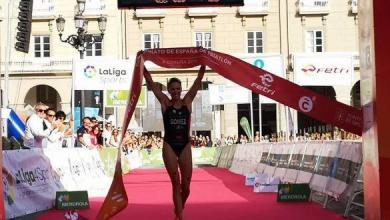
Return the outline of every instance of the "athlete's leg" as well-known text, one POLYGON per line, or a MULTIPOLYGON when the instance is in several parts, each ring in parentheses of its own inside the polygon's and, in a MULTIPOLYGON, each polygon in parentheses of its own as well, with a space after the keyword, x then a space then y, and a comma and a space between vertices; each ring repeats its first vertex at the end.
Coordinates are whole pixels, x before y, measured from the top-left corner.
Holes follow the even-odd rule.
POLYGON ((173 200, 175 208, 175 213, 177 218, 182 219, 182 202, 181 193, 180 180, 180 176, 178 170, 178 160, 176 155, 172 148, 168 144, 164 142, 164 145, 162 151, 165 167, 169 175, 171 181, 172 187, 172 192, 173 200))
POLYGON ((182 205, 183 210, 190 193, 190 186, 192 175, 192 156, 191 145, 189 142, 182 151, 179 157, 179 167, 181 175, 181 185, 182 205))

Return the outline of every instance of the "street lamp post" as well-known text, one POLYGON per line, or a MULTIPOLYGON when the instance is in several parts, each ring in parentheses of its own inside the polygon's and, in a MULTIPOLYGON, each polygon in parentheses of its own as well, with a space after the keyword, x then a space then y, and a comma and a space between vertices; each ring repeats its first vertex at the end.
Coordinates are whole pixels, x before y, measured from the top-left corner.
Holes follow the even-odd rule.
MULTIPOLYGON (((87 47, 94 44, 98 39, 93 35, 88 33, 88 20, 82 15, 85 10, 85 0, 77 0, 77 9, 75 17, 74 15, 75 27, 77 30, 77 34, 70 35, 65 39, 62 38, 62 34, 64 30, 65 24, 65 19, 60 15, 56 20, 56 24, 59 35, 61 41, 68 43, 78 50, 80 54, 80 59, 84 59, 84 53, 87 47)), ((103 39, 105 30, 106 30, 106 26, 107 18, 103 16, 101 16, 97 19, 98 23, 99 29, 101 33, 101 39, 103 39)))
MULTIPOLYGON (((85 10, 85 6, 86 0, 76 0, 77 2, 76 12, 74 17, 75 27, 78 33, 70 35, 64 39, 62 37, 65 26, 65 18, 60 15, 56 20, 56 26, 59 33, 60 40, 63 42, 68 43, 72 46, 79 51, 80 59, 84 59, 84 53, 87 47, 92 45, 96 43, 98 38, 93 35, 88 33, 88 21, 83 15, 85 10)), ((99 29, 101 33, 100 34, 101 39, 103 39, 106 28, 107 18, 101 15, 97 20, 99 29)), ((84 90, 82 90, 81 93, 80 119, 82 119, 84 115, 84 90)))

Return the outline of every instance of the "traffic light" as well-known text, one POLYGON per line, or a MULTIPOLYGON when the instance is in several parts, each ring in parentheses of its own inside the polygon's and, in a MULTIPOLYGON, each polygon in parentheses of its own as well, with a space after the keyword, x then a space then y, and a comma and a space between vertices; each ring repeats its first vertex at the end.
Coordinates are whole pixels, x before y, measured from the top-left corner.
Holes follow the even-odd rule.
POLYGON ((20 12, 19 10, 18 18, 19 20, 17 28, 18 32, 17 31, 16 38, 15 49, 18 51, 28 53, 29 49, 30 38, 31 32, 32 12, 33 8, 33 0, 20 0, 19 7, 20 12))

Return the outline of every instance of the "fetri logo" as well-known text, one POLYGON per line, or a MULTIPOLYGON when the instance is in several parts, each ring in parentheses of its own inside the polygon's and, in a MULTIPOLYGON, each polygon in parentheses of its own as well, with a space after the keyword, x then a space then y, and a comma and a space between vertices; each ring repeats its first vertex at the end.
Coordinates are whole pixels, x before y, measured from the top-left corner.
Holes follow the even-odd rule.
POLYGON ((300 69, 305 73, 308 74, 344 74, 349 73, 349 69, 341 67, 320 67, 310 64, 300 69))
POLYGON ((85 67, 84 70, 84 76, 88 78, 94 78, 92 77, 96 76, 97 71, 96 70, 94 66, 90 65, 89 65, 85 67))
POLYGON ((260 83, 256 83, 256 82, 251 83, 251 87, 253 87, 262 92, 261 94, 267 96, 267 94, 272 95, 274 95, 275 92, 276 91, 269 87, 271 87, 274 80, 273 76, 271 74, 267 73, 264 74, 259 76, 260 80, 260 83))
POLYGON ((267 74, 265 74, 261 76, 260 76, 262 84, 267 87, 270 87, 272 83, 274 80, 271 74, 265 73, 267 74))
POLYGON ((301 97, 298 104, 299 104, 299 107, 301 111, 305 113, 310 112, 312 111, 313 107, 314 106, 313 101, 310 97, 306 96, 302 96, 304 97, 301 97))
POLYGON ((303 68, 301 70, 306 73, 307 72, 314 72, 316 69, 317 68, 313 65, 308 65, 303 68))

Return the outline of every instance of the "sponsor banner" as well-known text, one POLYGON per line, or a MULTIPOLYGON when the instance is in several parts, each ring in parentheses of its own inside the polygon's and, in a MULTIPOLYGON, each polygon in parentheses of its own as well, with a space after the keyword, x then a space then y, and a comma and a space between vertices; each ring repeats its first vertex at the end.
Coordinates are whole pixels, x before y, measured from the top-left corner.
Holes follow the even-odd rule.
POLYGON ((353 57, 352 55, 344 55, 311 54, 301 54, 299 55, 294 55, 294 70, 295 82, 300 85, 304 85, 307 86, 311 85, 316 86, 322 86, 351 85, 353 81, 354 72, 353 57))
MULTIPOLYGON (((107 90, 105 93, 105 98, 104 100, 106 101, 105 106, 108 107, 115 107, 126 106, 129 94, 129 92, 126 88, 126 90, 107 90)), ((146 86, 142 86, 142 87, 139 99, 136 106, 138 108, 146 108, 147 100, 147 90, 146 86)))
POLYGON ((277 201, 280 202, 299 201, 304 202, 309 201, 310 194, 311 190, 310 189, 309 184, 279 184, 278 188, 277 201))
POLYGON ((305 153, 303 158, 302 165, 298 174, 297 178, 296 183, 309 183, 313 175, 318 160, 321 153, 322 146, 322 141, 312 141, 307 145, 305 153))
MULTIPOLYGON (((106 175, 110 177, 112 177, 114 176, 116 161, 118 152, 118 148, 102 148, 102 149, 98 151, 99 156, 101 160, 102 166, 106 175)), ((130 171, 130 161, 126 160, 123 160, 122 166, 122 170, 124 174, 129 173, 130 171)), ((122 155, 122 159, 124 159, 124 157, 126 156, 122 155)))
POLYGON ((336 196, 336 197, 344 193, 357 176, 359 173, 360 167, 362 163, 362 142, 343 141, 340 145, 339 151, 337 154, 337 158, 335 158, 335 164, 331 172, 329 181, 326 187, 326 191, 329 195, 336 196))
POLYGON ((283 179, 286 173, 286 171, 289 165, 289 161, 291 153, 293 148, 290 147, 289 144, 285 143, 280 143, 284 146, 282 146, 282 151, 278 162, 277 167, 274 174, 273 175, 274 177, 278 177, 281 179, 283 179))
POLYGON ((210 104, 213 105, 233 104, 237 104, 250 103, 251 97, 252 99, 252 94, 250 90, 247 89, 237 85, 223 85, 209 84, 208 93, 209 91, 210 100, 210 104))
POLYGON ((310 185, 311 189, 320 192, 324 192, 325 188, 334 165, 335 165, 335 160, 339 149, 340 141, 325 141, 321 144, 323 145, 320 155, 318 159, 318 163, 314 172, 314 174, 311 180, 310 185))
POLYGON ((89 204, 88 193, 87 191, 57 191, 56 193, 55 206, 57 209, 85 209, 89 208, 89 204))
MULTIPOLYGON (((237 57, 250 64, 251 64, 256 67, 264 70, 269 72, 282 78, 286 78, 285 70, 282 57, 281 55, 269 55, 249 54, 246 54, 242 55, 236 55, 236 58, 237 57)), ((276 103, 275 101, 265 96, 261 96, 260 98, 260 102, 263 103, 276 103)))
POLYGON ((55 172, 50 165, 50 163, 47 158, 43 154, 41 149, 32 149, 34 150, 10 151, 4 151, 2 173, 3 177, 4 201, 7 218, 12 218, 44 210, 50 209, 53 205, 56 191, 64 189, 55 172))
POLYGON ((283 179, 283 182, 287 182, 294 183, 297 179, 300 168, 301 168, 301 164, 303 157, 305 153, 307 142, 296 142, 294 144, 289 165, 285 175, 283 179))
POLYGON ((76 58, 73 62, 73 84, 74 90, 128 90, 131 82, 132 76, 132 71, 134 64, 134 60, 122 60, 100 59, 90 59, 86 58, 81 60, 76 58))
MULTIPOLYGON (((206 164, 211 164, 213 163, 216 152, 216 148, 212 147, 207 147, 205 148, 192 148, 192 158, 193 164, 197 165, 206 164)), ((146 150, 141 150, 140 153, 141 160, 144 167, 163 167, 164 165, 162 155, 162 150, 160 149, 154 149, 150 151, 146 150)))
POLYGON ((269 176, 268 174, 258 174, 255 178, 254 188, 254 192, 258 192, 256 193, 263 192, 277 192, 278 190, 278 186, 280 182, 280 178, 278 177, 269 176))
POLYGON ((71 191, 78 191, 87 190, 90 197, 102 197, 107 193, 111 179, 108 174, 104 165, 102 156, 100 157, 98 150, 93 150, 81 148, 61 148, 59 149, 44 149, 44 153, 49 159, 53 170, 58 174, 59 180, 65 189, 71 191))

